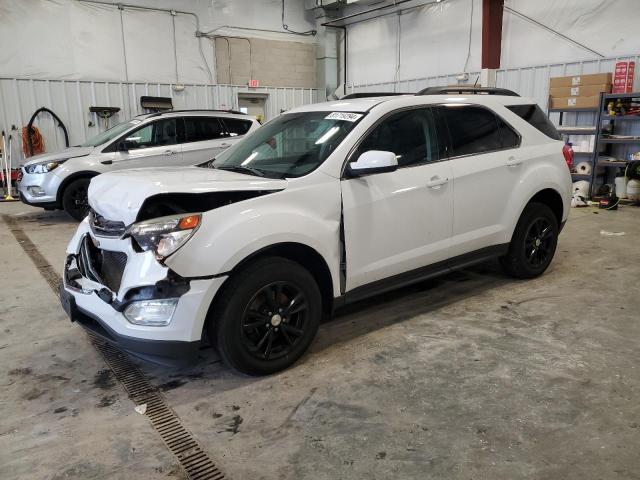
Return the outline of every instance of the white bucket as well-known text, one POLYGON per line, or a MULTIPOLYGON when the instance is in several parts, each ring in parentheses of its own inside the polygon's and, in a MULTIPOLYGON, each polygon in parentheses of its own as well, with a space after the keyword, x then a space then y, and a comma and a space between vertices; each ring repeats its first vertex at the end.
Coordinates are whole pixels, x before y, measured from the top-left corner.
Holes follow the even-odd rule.
POLYGON ((627 188, 627 181, 626 177, 622 176, 620 176, 615 178, 615 187, 616 195, 621 198, 626 198, 627 194, 626 192, 627 188))
POLYGON ((626 194, 628 199, 636 202, 640 201, 640 180, 629 180, 626 186, 626 194))

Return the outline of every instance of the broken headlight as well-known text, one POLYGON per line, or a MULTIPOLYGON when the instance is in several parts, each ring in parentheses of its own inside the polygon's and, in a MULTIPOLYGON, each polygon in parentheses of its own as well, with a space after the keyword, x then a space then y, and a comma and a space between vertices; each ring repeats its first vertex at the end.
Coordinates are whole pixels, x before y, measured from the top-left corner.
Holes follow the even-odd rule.
POLYGON ((188 241, 198 228, 201 222, 201 214, 187 214, 189 215, 170 216, 147 220, 134 224, 129 228, 127 232, 138 244, 142 250, 147 251, 151 250, 155 252, 157 258, 161 260, 172 254, 188 241))

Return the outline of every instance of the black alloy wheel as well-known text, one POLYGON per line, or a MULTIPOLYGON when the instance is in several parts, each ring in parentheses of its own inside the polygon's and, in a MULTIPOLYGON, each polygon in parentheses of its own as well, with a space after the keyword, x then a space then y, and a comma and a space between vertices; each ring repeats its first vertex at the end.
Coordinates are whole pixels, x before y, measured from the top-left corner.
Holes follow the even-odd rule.
POLYGON ((90 179, 88 178, 83 178, 72 181, 65 189, 62 198, 62 204, 63 208, 70 216, 79 221, 83 220, 87 215, 89 211, 88 194, 88 190, 90 179))
POLYGON ((551 262, 555 253, 559 234, 558 220, 552 210, 545 204, 532 202, 525 207, 516 226, 506 255, 499 260, 506 273, 516 278, 527 279, 541 275, 547 268, 551 262))
POLYGON ((322 315, 322 299, 319 287, 313 275, 299 263, 280 257, 273 256, 253 260, 233 273, 223 285, 211 306, 207 324, 208 335, 225 363, 238 371, 251 375, 263 375, 277 372, 294 364, 306 351, 315 337, 322 315))
POLYGON ((273 360, 288 355, 303 336, 309 307, 305 294, 294 284, 282 281, 273 283, 264 287, 257 292, 250 301, 245 310, 241 327, 241 335, 243 346, 257 358, 267 360, 273 360))
POLYGON ((543 217, 534 221, 529 228, 525 240, 525 252, 527 260, 533 268, 537 267, 545 263, 549 259, 549 255, 553 252, 555 248, 553 235, 554 233, 553 228, 549 221, 543 217))

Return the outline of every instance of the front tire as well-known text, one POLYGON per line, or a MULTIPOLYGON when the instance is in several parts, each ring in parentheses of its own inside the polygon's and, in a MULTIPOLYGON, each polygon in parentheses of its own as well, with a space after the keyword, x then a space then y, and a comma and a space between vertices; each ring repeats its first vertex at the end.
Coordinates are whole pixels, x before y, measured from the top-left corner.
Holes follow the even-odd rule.
POLYGON ((231 276, 224 286, 219 298, 216 302, 208 326, 208 332, 224 362, 232 368, 249 375, 266 375, 282 370, 292 365, 304 354, 316 335, 322 314, 322 304, 320 290, 313 276, 298 263, 279 257, 269 257, 258 260, 231 276))
POLYGON ((545 204, 534 202, 526 206, 516 226, 507 254, 500 259, 503 268, 507 274, 516 278, 527 279, 539 276, 546 270, 553 258, 556 249, 559 231, 557 219, 551 209, 545 204))
POLYGON ((86 217, 89 212, 88 195, 88 189, 91 178, 80 178, 69 183, 66 187, 62 196, 62 205, 64 210, 72 217, 76 220, 81 221, 86 217))

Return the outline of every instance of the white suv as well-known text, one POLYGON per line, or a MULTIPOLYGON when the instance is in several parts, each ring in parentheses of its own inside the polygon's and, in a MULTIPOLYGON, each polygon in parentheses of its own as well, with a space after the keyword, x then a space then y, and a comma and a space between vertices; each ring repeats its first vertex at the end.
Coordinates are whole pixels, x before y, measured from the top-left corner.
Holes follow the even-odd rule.
POLYGON ((282 114, 212 160, 195 167, 121 171, 98 176, 89 187, 90 215, 81 224, 68 246, 61 302, 72 319, 130 353, 166 364, 189 359, 206 336, 229 366, 249 374, 267 374, 291 366, 311 344, 323 316, 329 316, 336 307, 492 258, 499 258, 507 273, 522 279, 543 274, 554 254, 558 235, 570 209, 571 178, 557 132, 536 104, 507 91, 478 89, 451 92, 431 89, 424 94, 350 99, 301 107, 282 114))
POLYGON ((140 115, 129 121, 121 123, 100 134, 81 145, 67 148, 59 152, 42 154, 33 157, 21 168, 21 176, 18 186, 20 198, 24 203, 49 209, 63 209, 77 220, 83 219, 88 213, 87 189, 91 179, 100 173, 128 168, 194 165, 210 159, 236 142, 246 134, 260 126, 254 118, 240 112, 187 110, 140 115))

